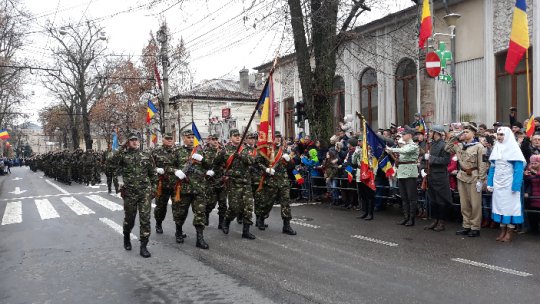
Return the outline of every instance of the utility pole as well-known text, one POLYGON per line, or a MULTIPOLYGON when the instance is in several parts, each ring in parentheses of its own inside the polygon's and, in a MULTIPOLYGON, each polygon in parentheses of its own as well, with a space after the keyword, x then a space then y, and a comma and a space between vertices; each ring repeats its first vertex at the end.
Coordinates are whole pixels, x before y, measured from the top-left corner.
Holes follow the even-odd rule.
POLYGON ((163 110, 163 116, 161 119, 164 130, 161 130, 163 134, 172 132, 170 112, 169 97, 168 69, 169 64, 168 55, 168 29, 165 21, 163 23, 157 33, 157 39, 161 45, 160 54, 162 63, 163 83, 163 95, 161 107, 163 110))

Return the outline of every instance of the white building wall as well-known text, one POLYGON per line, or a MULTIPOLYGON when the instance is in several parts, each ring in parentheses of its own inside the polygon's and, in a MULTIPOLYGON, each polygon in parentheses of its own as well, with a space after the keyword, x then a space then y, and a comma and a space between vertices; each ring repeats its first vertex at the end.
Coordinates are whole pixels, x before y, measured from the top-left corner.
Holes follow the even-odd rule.
MULTIPOLYGON (((456 65, 457 115, 458 120, 463 121, 472 121, 480 123, 488 123, 491 121, 487 119, 487 111, 484 100, 485 85, 486 81, 484 66, 484 58, 461 62, 456 65)), ((492 101, 492 107, 494 107, 494 101, 492 101)))

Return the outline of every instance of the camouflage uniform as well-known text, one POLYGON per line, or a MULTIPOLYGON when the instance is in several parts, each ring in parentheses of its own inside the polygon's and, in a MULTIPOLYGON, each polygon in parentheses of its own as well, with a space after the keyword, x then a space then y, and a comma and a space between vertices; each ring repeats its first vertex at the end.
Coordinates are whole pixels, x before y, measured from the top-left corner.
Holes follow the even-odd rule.
POLYGON ((96 162, 94 158, 94 155, 92 150, 88 150, 82 154, 81 162, 82 164, 82 182, 87 185, 91 184, 94 185, 94 177, 95 173, 94 172, 96 164, 96 162))
MULTIPOLYGON (((141 255, 143 255, 143 246, 146 251, 146 245, 151 234, 150 215, 151 209, 152 191, 155 187, 157 183, 157 178, 151 157, 147 153, 136 150, 123 148, 114 155, 113 162, 117 168, 120 168, 119 172, 123 178, 122 194, 124 202, 124 208, 125 216, 123 224, 124 242, 126 247, 126 241, 129 241, 129 236, 134 225, 137 209, 139 212, 141 251, 141 255)), ((132 134, 127 138, 130 140, 137 139, 136 135, 132 134)))
MULTIPOLYGON (((218 229, 220 229, 227 209, 226 192, 223 183, 222 179, 223 175, 223 168, 220 166, 215 166, 214 162, 217 157, 220 151, 214 147, 208 146, 205 151, 205 157, 207 162, 212 165, 212 169, 215 173, 214 177, 209 178, 207 182, 207 188, 206 219, 208 219, 209 215, 216 206, 217 203, 218 207, 218 211, 219 221, 218 229)), ((204 223, 208 225, 208 222, 204 223)))
POLYGON ((160 186, 158 185, 161 189, 161 193, 157 193, 156 198, 156 206, 154 210, 154 217, 156 221, 156 230, 158 233, 162 233, 161 223, 165 219, 167 211, 167 206, 169 199, 173 199, 175 194, 175 186, 177 179, 174 174, 175 170, 180 169, 180 161, 176 149, 172 147, 163 146, 160 147, 153 150, 151 154, 157 168, 162 168, 165 174, 159 175, 158 174, 160 186))
POLYGON ((102 164, 103 162, 105 168, 106 182, 107 183, 108 193, 111 193, 111 187, 113 183, 115 185, 114 186, 116 194, 119 190, 119 186, 116 169, 113 162, 114 152, 110 150, 108 151, 103 152, 102 159, 102 164))

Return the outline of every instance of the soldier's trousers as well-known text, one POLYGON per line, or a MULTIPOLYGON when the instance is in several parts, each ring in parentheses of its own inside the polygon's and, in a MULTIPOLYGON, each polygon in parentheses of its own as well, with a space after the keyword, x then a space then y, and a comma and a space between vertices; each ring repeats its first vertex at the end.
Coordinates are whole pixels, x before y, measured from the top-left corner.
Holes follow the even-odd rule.
POLYGON ((482 217, 482 193, 476 192, 476 183, 466 183, 458 180, 458 188, 460 200, 461 211, 463 219, 463 223, 462 224, 463 228, 468 228, 474 230, 480 230, 480 228, 482 217))
POLYGON ((119 188, 119 185, 117 176, 113 171, 107 170, 106 169, 105 173, 107 181, 107 185, 109 192, 111 189, 111 185, 114 184, 115 192, 118 192, 119 188))
POLYGON ((243 218, 243 223, 248 225, 252 225, 253 201, 252 188, 250 183, 240 183, 231 179, 229 188, 227 192, 228 204, 229 206, 225 215, 225 219, 229 221, 233 221, 235 217, 240 216, 243 218))
POLYGON ((211 213, 214 208, 218 205, 218 215, 224 216, 227 210, 227 195, 226 191, 224 187, 209 187, 207 197, 208 200, 206 206, 206 213, 211 213))
POLYGON ((165 219, 167 211, 168 202, 170 198, 171 198, 175 195, 175 191, 174 188, 172 188, 163 187, 162 192, 160 196, 156 198, 155 202, 156 206, 154 210, 154 217, 157 223, 161 223, 165 219))
POLYGON ((206 195, 200 193, 194 194, 188 193, 190 194, 182 194, 180 202, 173 202, 172 207, 173 217, 176 224, 181 226, 184 224, 188 214, 190 205, 191 205, 193 214, 193 226, 204 226, 206 209, 206 195))
POLYGON ((445 220, 447 217, 447 213, 452 204, 452 195, 449 184, 449 178, 447 172, 431 172, 427 177, 428 184, 427 195, 429 200, 429 204, 431 208, 431 218, 436 219, 445 220))
POLYGON ((292 217, 290 203, 290 193, 288 187, 265 187, 260 191, 256 192, 255 197, 255 215, 258 217, 268 218, 270 212, 272 208, 275 203, 279 203, 281 207, 281 215, 282 219, 291 219, 292 217))
POLYGON ((123 224, 123 231, 124 235, 129 234, 134 226, 137 210, 139 211, 140 233, 140 240, 144 241, 149 239, 151 227, 150 223, 151 207, 151 200, 152 198, 150 192, 146 189, 141 190, 127 189, 124 199, 124 210, 125 216, 123 224))
POLYGON ((402 201, 402 208, 405 218, 410 218, 416 216, 417 206, 417 199, 418 193, 416 183, 416 178, 399 178, 398 181, 399 189, 402 201))

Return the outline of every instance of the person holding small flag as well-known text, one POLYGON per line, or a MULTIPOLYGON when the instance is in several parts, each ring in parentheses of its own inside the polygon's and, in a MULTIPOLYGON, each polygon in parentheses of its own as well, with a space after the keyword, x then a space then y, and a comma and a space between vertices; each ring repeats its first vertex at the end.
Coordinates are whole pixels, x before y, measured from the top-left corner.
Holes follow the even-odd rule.
POLYGON ((403 225, 408 227, 415 225, 415 218, 417 210, 417 192, 418 164, 419 148, 417 144, 413 142, 412 138, 415 134, 415 130, 407 127, 402 133, 402 140, 406 143, 401 147, 392 148, 387 146, 386 151, 390 153, 399 153, 399 165, 397 169, 397 174, 398 184, 402 201, 402 206, 404 217, 402 221, 398 222, 399 225, 403 225))

